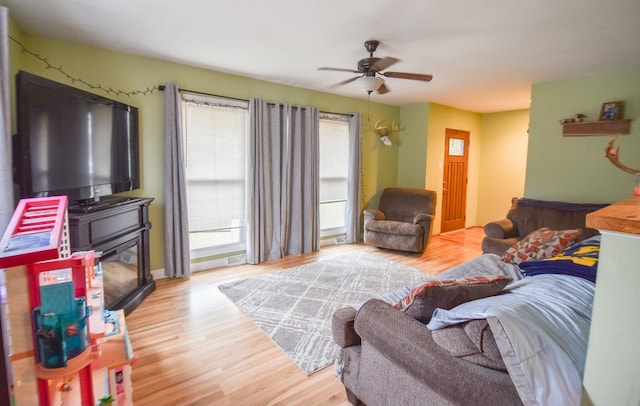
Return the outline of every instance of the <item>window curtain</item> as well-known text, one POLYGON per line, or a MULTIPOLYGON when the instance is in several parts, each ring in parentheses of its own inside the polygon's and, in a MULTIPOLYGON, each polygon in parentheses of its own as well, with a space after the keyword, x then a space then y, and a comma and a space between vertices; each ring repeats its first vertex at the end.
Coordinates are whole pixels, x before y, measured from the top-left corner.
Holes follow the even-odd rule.
MULTIPOLYGON (((10 130, 11 126, 10 117, 10 92, 8 36, 9 16, 8 9, 0 6, 0 234, 4 233, 14 211, 14 200, 13 193, 10 130)), ((0 367, 0 375, 5 380, 0 383, 0 404, 10 404, 11 367, 8 356, 9 352, 7 322, 3 309, 0 315, 0 348, 2 352, 2 363, 0 367)), ((4 289, 5 281, 4 270, 0 270, 0 289, 4 289)))
POLYGON ((191 275, 188 219, 186 189, 181 117, 181 103, 179 89, 175 84, 166 84, 165 89, 165 100, 164 157, 165 162, 164 171, 164 275, 170 278, 187 277, 191 275))
POLYGON ((361 220, 361 115, 358 113, 352 113, 348 121, 349 125, 349 156, 347 188, 346 217, 346 243, 352 243, 362 240, 360 228, 361 220))
POLYGON ((8 10, 4 7, 0 7, 0 108, 0 139, 0 230, 3 234, 15 209, 13 191, 12 166, 11 158, 12 154, 11 144, 10 97, 9 59, 8 39, 8 10))
POLYGON ((247 178, 248 189, 247 198, 247 263, 255 264, 291 255, 313 252, 319 250, 318 193, 319 178, 318 169, 319 112, 315 107, 296 107, 285 104, 271 104, 259 99, 252 99, 249 104, 250 126, 249 152, 247 178))

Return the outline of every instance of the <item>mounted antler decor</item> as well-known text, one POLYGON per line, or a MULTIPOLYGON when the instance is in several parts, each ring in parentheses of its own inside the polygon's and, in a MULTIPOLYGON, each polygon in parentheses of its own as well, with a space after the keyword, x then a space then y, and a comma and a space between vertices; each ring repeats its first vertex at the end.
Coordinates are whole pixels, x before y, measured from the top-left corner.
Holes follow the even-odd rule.
POLYGON ((392 142, 389 136, 392 133, 399 131, 399 128, 395 121, 392 122, 391 126, 382 124, 380 119, 374 124, 374 129, 377 134, 382 142, 387 146, 392 146, 392 142))
POLYGON ((609 142, 605 151, 605 155, 609 160, 611 162, 617 167, 624 171, 635 175, 640 176, 640 171, 629 167, 619 162, 619 147, 616 149, 614 149, 614 145, 616 138, 615 138, 609 142))
POLYGON ((627 166, 619 162, 619 146, 616 150, 614 147, 614 144, 617 137, 609 142, 605 150, 605 157, 614 165, 624 171, 633 174, 637 176, 639 181, 639 185, 633 189, 633 194, 640 197, 640 169, 634 169, 627 166))

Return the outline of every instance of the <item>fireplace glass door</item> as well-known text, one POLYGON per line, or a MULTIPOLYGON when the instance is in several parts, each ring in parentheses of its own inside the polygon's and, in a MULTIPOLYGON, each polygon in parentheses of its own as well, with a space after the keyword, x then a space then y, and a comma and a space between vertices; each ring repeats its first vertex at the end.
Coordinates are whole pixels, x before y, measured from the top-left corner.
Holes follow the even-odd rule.
POLYGON ((111 310, 115 310, 119 301, 125 298, 136 290, 139 284, 138 265, 139 267, 138 257, 140 242, 140 238, 138 237, 107 251, 101 257, 103 276, 104 294, 105 308, 111 310))

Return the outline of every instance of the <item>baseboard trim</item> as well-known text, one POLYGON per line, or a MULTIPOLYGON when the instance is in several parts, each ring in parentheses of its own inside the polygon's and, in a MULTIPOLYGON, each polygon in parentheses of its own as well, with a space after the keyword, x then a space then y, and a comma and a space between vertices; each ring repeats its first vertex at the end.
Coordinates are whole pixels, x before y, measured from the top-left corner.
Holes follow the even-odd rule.
MULTIPOLYGON (((246 254, 241 254, 209 260, 200 262, 191 262, 191 271, 192 273, 209 270, 216 268, 245 264, 246 264, 246 254)), ((164 268, 156 269, 151 271, 154 280, 167 278, 164 273, 164 268)))

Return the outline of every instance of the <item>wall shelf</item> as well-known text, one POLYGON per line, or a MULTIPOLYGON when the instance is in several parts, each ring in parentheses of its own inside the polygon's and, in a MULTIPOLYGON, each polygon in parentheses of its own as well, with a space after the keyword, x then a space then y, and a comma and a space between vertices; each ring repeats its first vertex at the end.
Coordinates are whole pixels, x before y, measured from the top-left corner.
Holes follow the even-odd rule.
POLYGON ((587 136, 610 135, 628 135, 630 131, 630 127, 631 119, 623 119, 621 120, 614 120, 592 121, 573 123, 568 123, 562 124, 563 130, 563 136, 567 137, 576 136, 587 136))

